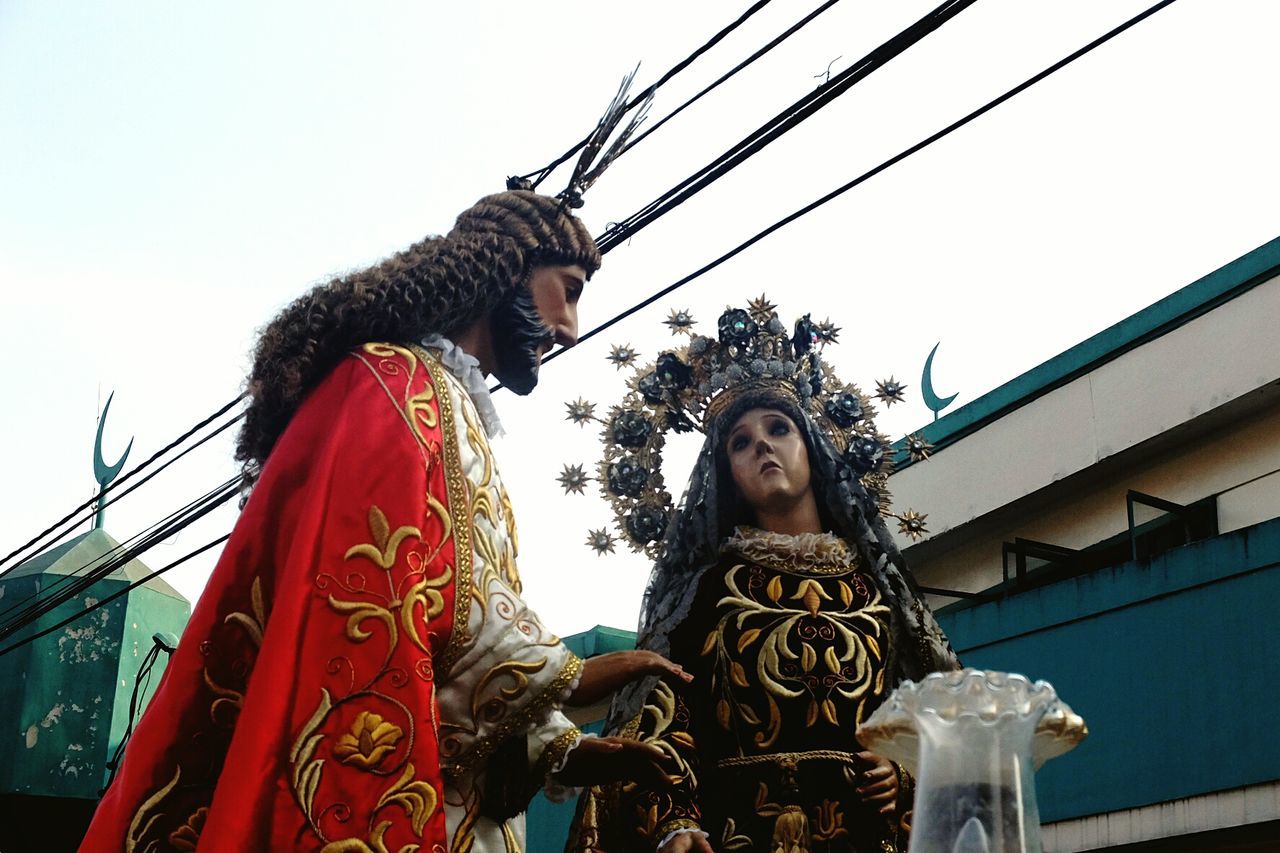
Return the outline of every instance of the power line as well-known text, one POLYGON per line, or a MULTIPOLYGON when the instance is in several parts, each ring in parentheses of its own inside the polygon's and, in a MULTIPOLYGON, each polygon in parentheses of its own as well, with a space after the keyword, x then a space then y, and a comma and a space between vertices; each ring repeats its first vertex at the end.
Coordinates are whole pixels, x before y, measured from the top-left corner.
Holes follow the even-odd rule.
MULTIPOLYGON (((112 491, 149 466, 159 458, 239 403, 246 395, 242 393, 216 411, 193 426, 156 452, 150 457, 111 483, 92 498, 78 506, 28 541, 0 559, 0 567, 28 549, 85 509, 94 505, 100 497, 112 491)), ((242 414, 236 416, 232 423, 244 416, 242 414)), ((40 547, 47 547, 50 543, 43 543, 40 547)))
POLYGON ((767 146, 815 114, 871 74, 883 67, 972 5, 977 0, 946 0, 942 4, 874 49, 854 64, 787 107, 725 152, 624 220, 614 223, 597 241, 601 253, 605 254, 725 175, 767 146))
MULTIPOLYGON (((760 48, 724 75, 686 101, 630 143, 623 151, 629 150, 676 115, 780 44, 835 4, 839 0, 828 0, 760 48)), ((73 519, 76 514, 92 506, 100 497, 150 464, 157 458, 191 436, 194 432, 231 408, 246 397, 243 393, 230 402, 167 445, 147 460, 111 484, 98 495, 75 508, 62 518, 10 553, 0 558, 1 567, 15 556, 27 550, 55 530, 73 519)), ((660 79, 630 101, 626 109, 631 109, 684 69, 766 5, 771 0, 758 0, 737 19, 721 30, 686 58, 666 72, 660 79)), ((539 172, 524 176, 539 175, 534 181, 535 188, 555 168, 571 157, 586 144, 587 137, 539 172)), ((642 224, 627 225, 627 238, 681 202, 677 202, 659 212, 651 214, 642 224)), ((601 237, 599 241, 602 254, 607 252, 619 242, 607 243, 612 230, 601 237)), ((39 547, 46 548, 66 535, 70 530, 63 530, 50 541, 41 543, 39 547)), ((959 2, 962 7, 977 0, 949 0, 948 5, 959 2)), ((646 211, 665 199, 666 194, 645 207, 646 211)), ((684 182, 682 186, 704 172, 705 168, 684 182)), ((727 152, 714 162, 722 160, 731 152, 727 152)), ((635 214, 626 221, 631 222, 640 214, 635 214)), ((75 521, 69 526, 73 528, 82 521, 75 521)), ((232 423, 242 418, 242 414, 233 419, 232 423)), ((821 104, 812 110, 820 109, 821 104)), ((767 141, 759 146, 767 145, 767 141)))
MULTIPOLYGON (((785 226, 840 196, 874 176, 966 125, 1170 5, 1177 0, 1162 0, 997 97, 933 134, 771 225, 707 264, 591 330, 580 338, 580 342, 588 340, 744 251, 751 246, 785 226)), ((17 642, 0 651, 0 656, 34 639, 66 625, 95 608, 72 615, 53 628, 17 642)), ((226 540, 229 534, 184 557, 180 563, 226 540)), ((131 589, 173 567, 176 563, 153 572, 131 585, 131 589)), ((545 357, 544 363, 552 360, 567 350, 561 349, 545 357)), ((127 588, 95 606, 99 606, 127 591, 127 588)), ((0 630, 0 639, 14 632, 0 630)))
MULTIPOLYGON (((719 31, 689 55, 672 67, 654 83, 629 101, 624 110, 629 111, 653 94, 663 85, 682 71, 767 5, 771 0, 757 0, 735 20, 719 31)), ((521 177, 532 180, 534 189, 540 185, 553 171, 580 151, 592 137, 589 135, 546 166, 521 177)))
POLYGON ((41 598, 0 625, 0 640, 6 639, 85 591, 96 583, 148 550, 159 542, 170 537, 206 515, 238 494, 239 476, 232 478, 168 516, 131 540, 134 544, 112 549, 110 556, 61 591, 41 598))
MULTIPOLYGON (((0 567, 39 542, 39 548, 47 548, 65 536, 70 530, 62 531, 46 542, 39 541, 71 520, 71 529, 84 520, 72 521, 75 515, 94 505, 98 499, 149 465, 165 453, 244 399, 243 393, 158 451, 151 457, 109 485, 97 495, 79 506, 16 549, 0 559, 0 567)), ((835 4, 839 0, 828 0, 677 108, 627 146, 628 150, 676 115, 762 56, 835 4)), ((768 4, 769 0, 758 0, 734 21, 722 29, 692 53, 670 69, 657 81, 629 102, 626 109, 631 109, 679 73, 768 4)), ((535 187, 553 170, 578 152, 586 143, 588 136, 542 170, 523 177, 539 176, 534 181, 535 187)), ((242 418, 242 413, 221 428, 219 432, 242 418)), ((143 483, 139 483, 119 496, 121 497, 143 483)))
MULTIPOLYGON (((117 495, 113 495, 102 504, 104 508, 111 506, 148 482, 164 470, 185 456, 237 423, 243 418, 242 414, 231 419, 183 450, 178 454, 117 495)), ((34 599, 42 594, 47 593, 77 576, 79 572, 88 568, 91 563, 74 572, 62 575, 48 586, 31 594, 26 598, 15 602, 0 612, 0 617, 34 599)), ((93 517, 96 512, 96 507, 90 507, 86 514, 73 520, 62 530, 57 533, 44 547, 60 541, 78 526, 93 517)), ((23 564, 19 563, 0 572, 0 579, 23 564)))
POLYGON ((629 151, 650 135, 687 108, 768 53, 831 7, 840 0, 828 0, 803 18, 760 48, 734 67, 674 109, 626 145, 619 154, 629 151))
MULTIPOLYGON (((769 226, 707 264, 594 328, 579 338, 579 343, 590 339, 679 288, 703 275, 783 227, 950 134, 1000 105, 1156 13, 1172 4, 1176 0, 1162 0, 1147 9, 963 117, 769 226)), ((568 350, 561 348, 547 355, 542 363, 550 362, 568 350)))
MULTIPOLYGON (((94 505, 101 496, 112 490, 245 398, 243 393, 175 439, 148 459, 109 485, 93 498, 78 506, 28 541, 0 559, 0 567, 38 543, 38 549, 46 549, 63 538, 84 519, 71 521, 77 514, 94 505), (48 541, 40 541, 70 520, 71 524, 48 541)), ((684 59, 671 68, 654 83, 628 103, 626 109, 631 109, 695 61, 768 4, 769 0, 758 0, 741 15, 684 59)), ((750 56, 736 67, 662 119, 659 123, 628 145, 628 149, 697 100, 766 53, 838 1, 829 0, 750 56)), ((552 171, 579 151, 587 142, 589 135, 542 170, 523 177, 539 176, 534 180, 535 188, 552 171)), ((242 414, 221 428, 219 432, 242 418, 242 414)), ((122 497, 145 480, 120 495, 122 497)), ((0 578, 6 573, 0 570, 0 578)))
POLYGON ((64 619, 58 623, 28 637, 23 638, 0 650, 1 657, 35 640, 61 629, 92 612, 109 604, 121 596, 146 583, 162 574, 227 541, 232 534, 228 533, 190 552, 167 565, 148 574, 91 606, 64 619))

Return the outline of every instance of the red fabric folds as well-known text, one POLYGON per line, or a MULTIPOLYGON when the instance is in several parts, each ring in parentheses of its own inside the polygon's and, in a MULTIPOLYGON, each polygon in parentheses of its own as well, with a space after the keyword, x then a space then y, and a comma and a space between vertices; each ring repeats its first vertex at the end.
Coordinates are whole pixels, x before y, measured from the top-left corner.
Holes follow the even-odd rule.
POLYGON ((426 368, 409 349, 369 344, 343 361, 304 403, 275 447, 198 604, 160 686, 129 745, 122 768, 94 818, 82 851, 257 850, 397 851, 414 844, 423 851, 446 849, 433 662, 450 644, 458 583, 448 465, 442 450, 442 405, 426 368))

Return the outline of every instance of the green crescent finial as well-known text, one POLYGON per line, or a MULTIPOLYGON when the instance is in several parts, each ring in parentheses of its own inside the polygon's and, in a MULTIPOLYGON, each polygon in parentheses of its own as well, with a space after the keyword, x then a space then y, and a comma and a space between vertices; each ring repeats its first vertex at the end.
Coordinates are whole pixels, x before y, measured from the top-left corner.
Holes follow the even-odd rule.
POLYGON ((133 436, 118 461, 111 465, 105 463, 102 453, 103 434, 105 423, 114 393, 113 391, 109 396, 99 419, 95 441, 94 452, 94 473, 100 489, 95 516, 94 529, 102 529, 105 506, 105 500, 103 492, 110 483, 115 480, 125 463, 131 449, 133 441, 133 436))
POLYGON ((945 398, 941 398, 935 393, 932 382, 932 363, 937 350, 940 345, 940 340, 932 349, 925 363, 921 383, 921 393, 926 406, 933 411, 935 421, 937 420, 940 412, 944 409, 956 398, 957 394, 953 394, 945 398))

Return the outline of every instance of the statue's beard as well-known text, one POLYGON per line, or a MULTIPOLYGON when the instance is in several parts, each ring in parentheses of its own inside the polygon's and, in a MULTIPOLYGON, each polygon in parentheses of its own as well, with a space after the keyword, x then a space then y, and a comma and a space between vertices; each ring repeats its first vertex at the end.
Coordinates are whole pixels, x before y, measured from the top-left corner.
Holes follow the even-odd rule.
POLYGON ((554 331, 544 323, 526 286, 519 286, 510 297, 495 307, 491 316, 491 329, 494 343, 496 367, 495 374, 501 383, 519 395, 528 395, 537 384, 541 358, 541 349, 549 349, 555 340, 554 331))

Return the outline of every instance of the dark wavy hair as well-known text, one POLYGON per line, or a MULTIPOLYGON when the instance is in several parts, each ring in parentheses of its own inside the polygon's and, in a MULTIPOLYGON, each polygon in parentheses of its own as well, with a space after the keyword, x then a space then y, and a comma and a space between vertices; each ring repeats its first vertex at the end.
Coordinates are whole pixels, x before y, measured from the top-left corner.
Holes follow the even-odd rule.
POLYGON ((235 459, 242 463, 242 488, 251 487, 269 454, 303 400, 350 350, 370 341, 412 343, 432 333, 450 334, 464 328, 487 314, 525 282, 535 266, 547 264, 580 264, 589 276, 600 266, 600 254, 587 228, 557 200, 528 191, 510 191, 485 197, 460 215, 448 235, 428 237, 370 267, 319 285, 290 304, 260 332, 246 386, 250 400, 237 441, 235 459))

